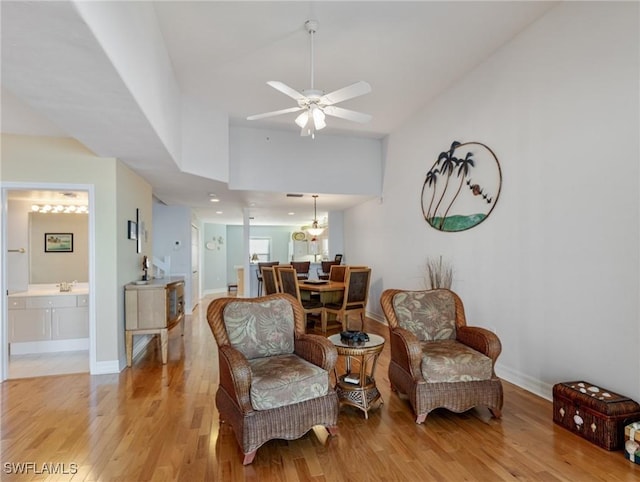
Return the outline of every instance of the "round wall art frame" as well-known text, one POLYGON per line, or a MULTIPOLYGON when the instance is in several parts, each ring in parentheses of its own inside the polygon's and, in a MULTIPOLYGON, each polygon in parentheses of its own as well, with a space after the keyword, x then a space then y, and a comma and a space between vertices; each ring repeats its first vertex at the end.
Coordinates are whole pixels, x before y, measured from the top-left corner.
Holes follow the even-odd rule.
POLYGON ((501 190, 502 176, 500 165, 493 151, 487 146, 478 142, 470 142, 462 143, 454 141, 449 149, 440 153, 437 160, 426 175, 421 194, 421 206, 424 218, 431 227, 440 231, 453 232, 462 231, 475 227, 487 218, 496 205, 501 190))

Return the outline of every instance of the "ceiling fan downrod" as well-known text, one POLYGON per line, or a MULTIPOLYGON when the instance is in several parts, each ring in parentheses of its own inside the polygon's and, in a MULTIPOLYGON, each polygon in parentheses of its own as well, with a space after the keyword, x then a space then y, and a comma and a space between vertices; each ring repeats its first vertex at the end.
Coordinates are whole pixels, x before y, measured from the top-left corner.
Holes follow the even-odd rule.
POLYGON ((310 90, 314 90, 314 35, 317 30, 319 25, 317 20, 307 20, 305 23, 305 27, 310 35, 310 86, 310 90))

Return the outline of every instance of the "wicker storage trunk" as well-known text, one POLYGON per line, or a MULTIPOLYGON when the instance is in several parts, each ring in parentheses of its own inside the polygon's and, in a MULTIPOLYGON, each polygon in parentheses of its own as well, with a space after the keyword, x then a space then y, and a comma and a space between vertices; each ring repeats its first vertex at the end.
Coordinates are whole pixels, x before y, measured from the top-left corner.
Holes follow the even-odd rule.
POLYGON ((553 419, 556 423, 607 450, 621 450, 624 446, 624 435, 625 425, 640 420, 640 405, 629 398, 612 392, 583 381, 557 383, 553 388, 553 406, 554 410, 553 419))

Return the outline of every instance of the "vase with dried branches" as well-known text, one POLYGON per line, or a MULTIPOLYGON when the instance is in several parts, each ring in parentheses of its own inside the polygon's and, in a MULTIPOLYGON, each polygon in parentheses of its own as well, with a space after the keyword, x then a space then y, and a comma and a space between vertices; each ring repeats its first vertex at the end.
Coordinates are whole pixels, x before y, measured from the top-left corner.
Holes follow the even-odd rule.
POLYGON ((450 289, 452 284, 453 274, 453 267, 449 262, 443 261, 442 257, 441 255, 438 259, 428 258, 426 264, 426 273, 425 282, 427 289, 436 289, 443 288, 450 289))

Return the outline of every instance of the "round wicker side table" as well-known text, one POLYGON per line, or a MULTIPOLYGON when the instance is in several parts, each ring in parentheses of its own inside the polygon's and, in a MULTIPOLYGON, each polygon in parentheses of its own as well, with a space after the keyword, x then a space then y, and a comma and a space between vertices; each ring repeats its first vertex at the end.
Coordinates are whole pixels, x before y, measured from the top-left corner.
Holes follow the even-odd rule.
POLYGON ((368 411, 377 400, 382 404, 383 400, 376 386, 374 375, 378 358, 383 348, 385 340, 382 336, 368 333, 369 341, 355 344, 344 342, 340 339, 340 334, 335 334, 327 337, 336 347, 338 355, 345 357, 345 373, 341 374, 336 373, 336 389, 341 405, 349 405, 358 408, 364 412, 366 420, 368 417, 368 411))

